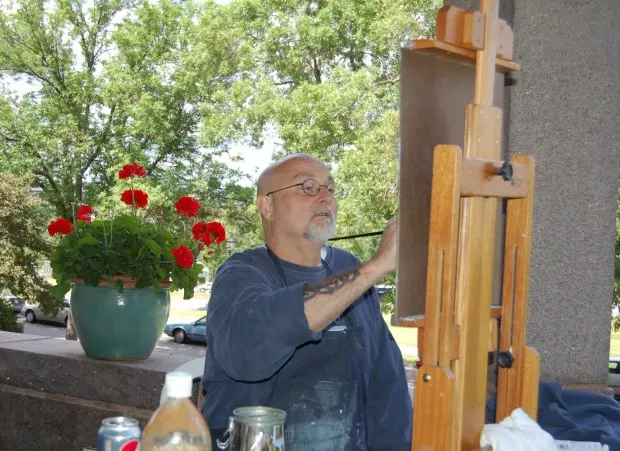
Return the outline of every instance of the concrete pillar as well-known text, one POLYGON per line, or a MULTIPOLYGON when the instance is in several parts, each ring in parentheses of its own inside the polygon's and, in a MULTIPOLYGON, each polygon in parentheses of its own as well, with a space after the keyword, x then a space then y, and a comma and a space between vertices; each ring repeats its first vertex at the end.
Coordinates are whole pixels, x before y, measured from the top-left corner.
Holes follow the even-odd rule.
MULTIPOLYGON (((529 154, 536 158, 537 164, 530 290, 528 342, 540 352, 542 378, 570 384, 606 385, 608 365, 614 257, 615 216, 620 160, 620 29, 617 24, 620 13, 620 1, 602 0, 595 2, 560 0, 501 0, 500 15, 512 25, 515 37, 515 62, 521 64, 522 70, 514 75, 518 83, 511 88, 505 108, 507 119, 507 150, 512 154, 529 154)), ((444 2, 468 9, 478 9, 478 1, 453 0, 444 2)))

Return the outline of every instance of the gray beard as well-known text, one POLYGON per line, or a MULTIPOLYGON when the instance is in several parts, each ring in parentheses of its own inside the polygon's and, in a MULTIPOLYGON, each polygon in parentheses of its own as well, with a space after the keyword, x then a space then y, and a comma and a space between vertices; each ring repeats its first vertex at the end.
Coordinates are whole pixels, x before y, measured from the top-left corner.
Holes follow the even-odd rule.
POLYGON ((304 238, 310 241, 323 245, 330 239, 334 237, 336 232, 336 222, 333 217, 330 219, 325 221, 322 225, 318 225, 312 222, 311 221, 305 229, 303 234, 304 238))

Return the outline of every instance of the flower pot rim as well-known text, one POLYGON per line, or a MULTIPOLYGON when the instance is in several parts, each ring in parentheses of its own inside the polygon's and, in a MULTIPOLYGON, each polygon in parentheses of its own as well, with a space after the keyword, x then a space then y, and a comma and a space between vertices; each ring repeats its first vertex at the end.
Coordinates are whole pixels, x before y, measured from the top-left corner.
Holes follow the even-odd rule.
MULTIPOLYGON (((127 289, 135 289, 136 279, 128 276, 116 275, 111 278, 114 280, 119 280, 123 282, 123 287, 127 289)), ((109 281, 101 280, 97 286, 102 287, 117 288, 108 282, 109 281)), ((160 280, 161 287, 165 289, 169 288, 173 284, 167 280, 160 280)), ((72 282, 80 284, 84 284, 84 278, 77 276, 72 278, 72 282)))

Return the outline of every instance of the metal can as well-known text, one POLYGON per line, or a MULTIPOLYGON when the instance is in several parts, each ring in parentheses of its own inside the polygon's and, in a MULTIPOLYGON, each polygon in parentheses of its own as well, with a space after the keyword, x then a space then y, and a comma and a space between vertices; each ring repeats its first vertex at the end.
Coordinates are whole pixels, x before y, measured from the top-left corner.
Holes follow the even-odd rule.
POLYGON ((139 444, 141 433, 138 421, 134 419, 126 417, 111 417, 103 420, 97 435, 97 451, 135 451, 139 450, 139 444))

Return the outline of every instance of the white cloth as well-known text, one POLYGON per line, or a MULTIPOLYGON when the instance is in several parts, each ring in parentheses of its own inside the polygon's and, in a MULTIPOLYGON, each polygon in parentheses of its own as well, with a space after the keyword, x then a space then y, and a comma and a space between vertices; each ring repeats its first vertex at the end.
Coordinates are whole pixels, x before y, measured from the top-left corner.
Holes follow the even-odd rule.
POLYGON ((483 428, 480 440, 480 447, 491 446, 493 451, 558 451, 554 438, 549 433, 545 431, 520 408, 517 408, 506 418, 500 424, 487 424, 483 428))

